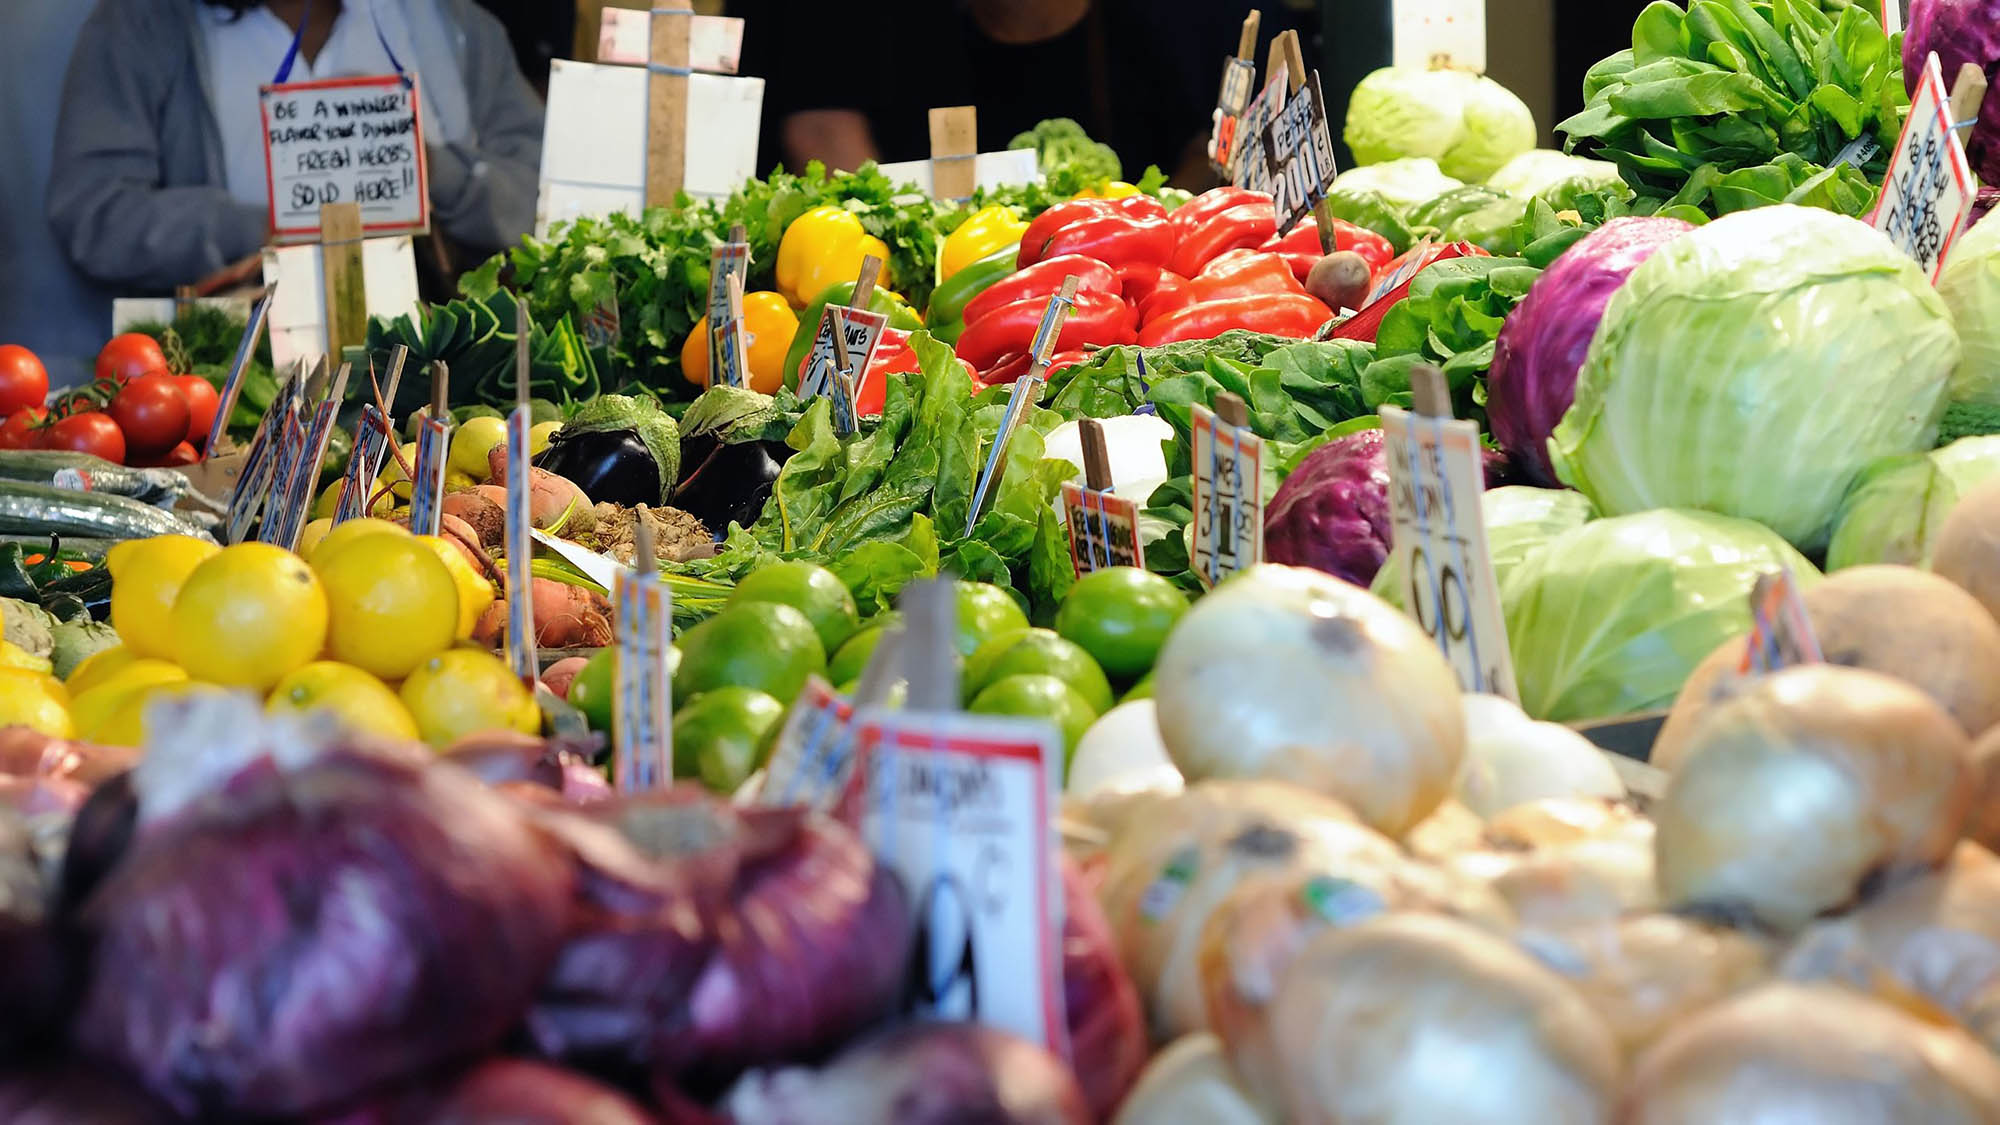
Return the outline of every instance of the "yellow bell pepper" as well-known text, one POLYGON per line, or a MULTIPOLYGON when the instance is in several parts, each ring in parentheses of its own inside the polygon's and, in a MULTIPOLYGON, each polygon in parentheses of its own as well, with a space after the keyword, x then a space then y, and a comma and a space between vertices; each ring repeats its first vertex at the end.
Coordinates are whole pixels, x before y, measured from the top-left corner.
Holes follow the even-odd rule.
MULTIPOLYGON (((748 349, 746 357, 750 390, 773 395, 784 383, 784 360, 800 327, 799 320, 786 300, 780 293, 761 291, 744 294, 743 313, 748 349)), ((710 359, 708 349, 709 318, 705 315, 695 324, 680 353, 683 377, 698 387, 707 388, 710 378, 710 359)))
POLYGON ((1140 194, 1140 189, 1134 185, 1123 181, 1109 181, 1104 184, 1088 187, 1071 198, 1094 198, 1115 199, 1140 194))
POLYGON ((1018 243, 1029 225, 1018 217, 1011 208, 1001 205, 992 205, 977 210, 943 240, 939 253, 940 281, 950 277, 960 269, 1009 245, 1018 243))
POLYGON ((794 308, 802 308, 826 287, 839 281, 855 281, 864 258, 872 253, 885 263, 878 283, 890 285, 888 269, 889 249, 883 241, 866 233, 857 215, 837 206, 815 207, 799 217, 786 229, 779 246, 775 270, 778 289, 794 308))

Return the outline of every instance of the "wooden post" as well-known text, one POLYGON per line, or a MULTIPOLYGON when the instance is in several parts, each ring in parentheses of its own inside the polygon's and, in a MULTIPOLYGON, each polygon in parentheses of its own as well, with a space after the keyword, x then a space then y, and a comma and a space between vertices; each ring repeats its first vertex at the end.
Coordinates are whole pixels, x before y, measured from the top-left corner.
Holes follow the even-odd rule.
POLYGON ((933 197, 938 200, 964 200, 972 195, 976 187, 976 157, 977 151, 976 108, 972 106, 932 107, 929 112, 933 197))
POLYGON ((1240 33, 1236 57, 1241 60, 1252 62, 1256 43, 1261 27, 1261 11, 1253 8, 1244 19, 1240 33))
MULTIPOLYGON (((1287 66, 1288 80, 1288 97, 1297 97, 1306 81, 1307 71, 1296 31, 1288 29, 1274 40, 1273 52, 1282 50, 1287 66)), ((1313 208, 1322 255, 1334 252, 1336 242, 1330 210, 1326 201, 1322 198, 1313 208)))
POLYGON ((634 565, 639 575, 658 574, 658 561, 654 530, 648 506, 640 503, 634 510, 634 565))
MULTIPOLYGON (((1973 128, 1988 89, 1986 75, 1976 63, 1965 62, 1955 77, 1949 95, 1949 112, 1951 121, 1962 140, 1973 128)), ((1884 0, 1891 4, 1897 0, 1884 0)))
POLYGON ((1410 375, 1414 413, 1436 418, 1451 419, 1454 415, 1448 384, 1440 368, 1429 365, 1418 365, 1411 370, 1410 375))
POLYGON ((322 205, 320 239, 322 276, 325 304, 325 326, 328 352, 337 358, 346 346, 361 346, 366 340, 367 310, 363 255, 363 230, 359 206, 353 202, 322 205))
POLYGON ((1100 422, 1093 418, 1083 418, 1078 423, 1084 464, 1086 485, 1091 490, 1101 492, 1110 490, 1114 484, 1108 461, 1108 451, 1100 422))
POLYGON ((866 310, 872 298, 872 292, 878 280, 880 270, 883 263, 881 258, 872 254, 865 256, 859 271, 852 295, 847 306, 853 309, 866 310))
POLYGON ((1247 405, 1241 397, 1232 392, 1224 391, 1217 395, 1214 405, 1214 412, 1217 417, 1230 426, 1240 429, 1248 427, 1247 405))
POLYGON ((691 12, 688 8, 655 8, 651 10, 648 94, 648 134, 645 201, 647 207, 672 207, 684 184, 687 158, 686 147, 690 54, 689 44, 691 12))
POLYGON ((448 364, 441 359, 432 363, 432 391, 429 417, 433 419, 449 420, 449 375, 448 364))

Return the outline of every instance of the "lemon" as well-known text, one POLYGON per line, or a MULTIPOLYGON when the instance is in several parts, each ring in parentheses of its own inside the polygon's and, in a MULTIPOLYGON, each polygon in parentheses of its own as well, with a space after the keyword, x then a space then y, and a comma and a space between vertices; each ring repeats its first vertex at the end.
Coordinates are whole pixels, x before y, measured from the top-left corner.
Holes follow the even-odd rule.
POLYGON ((434 656, 411 673, 402 685, 400 696, 415 721, 423 740, 435 747, 446 747, 465 735, 487 730, 504 729, 532 734, 540 731, 540 712, 531 694, 502 659, 487 651, 471 648, 454 648, 434 656))
POLYGON ((61 684, 48 674, 18 667, 0 667, 0 726, 21 725, 55 738, 72 738, 75 734, 75 728, 61 684))
POLYGON ((348 730, 400 740, 415 741, 418 735, 416 724, 399 697, 377 678, 356 667, 333 661, 314 661, 295 670, 279 681, 266 700, 270 713, 326 711, 348 730))
POLYGON ((171 616, 174 657, 193 679, 265 692, 287 673, 320 655, 328 630, 327 601, 319 579, 305 562, 283 548, 252 542, 227 547, 196 568, 179 591, 171 616))
POLYGON ((370 508, 370 515, 383 513, 398 503, 409 503, 413 491, 410 479, 402 468, 405 461, 414 469, 416 458, 416 443, 408 443, 399 447, 401 460, 394 456, 385 456, 382 469, 377 479, 376 490, 380 490, 383 486, 390 486, 390 493, 370 508))
POLYGON ((52 674, 53 666, 51 659, 38 656, 0 638, 0 667, 23 669, 43 674, 52 674))
POLYGON ((300 556, 310 559, 319 554, 329 555, 349 542, 371 535, 393 535, 409 538, 410 534, 406 527, 387 520, 373 517, 349 520, 331 528, 316 546, 313 556, 302 550, 300 556))
POLYGON ((170 623, 172 607, 181 588, 194 570, 220 552, 215 544, 187 536, 161 536, 121 543, 108 550, 105 561, 113 579, 110 607, 111 622, 123 643, 141 657, 170 657, 176 639, 170 623))
POLYGON ((428 547, 444 561, 457 589, 458 620, 455 638, 461 640, 470 639, 479 618, 497 597, 493 585, 454 542, 439 536, 418 536, 418 541, 428 547))
POLYGON ((452 436, 447 460, 449 468, 462 472, 483 483, 490 478, 490 451, 506 440, 506 423, 500 418, 487 416, 471 418, 459 425, 452 436))
POLYGON ((141 659, 136 653, 123 645, 115 645, 89 656, 72 669, 65 685, 72 695, 78 694, 96 685, 115 673, 141 659))
POLYGON ((333 480, 320 492, 310 512, 314 522, 325 521, 330 522, 336 511, 344 489, 344 476, 333 480))
POLYGON ((563 427, 560 421, 547 421, 533 425, 529 431, 531 456, 538 455, 551 444, 552 436, 563 427))
POLYGON ((481 482, 462 472, 448 468, 444 478, 444 489, 447 493, 466 490, 476 487, 481 482))
POLYGON ((302 528, 295 553, 309 561, 317 548, 334 527, 331 517, 314 518, 302 528))
POLYGON ((359 536, 339 545, 323 544, 314 565, 326 595, 327 614, 326 655, 386 679, 399 679, 455 641, 461 614, 458 586, 446 564, 433 550, 407 534, 359 536))
POLYGON ((87 687, 72 686, 70 712, 80 736, 89 740, 129 696, 160 685, 184 682, 189 678, 186 671, 171 662, 150 658, 137 658, 127 661, 123 666, 98 675, 87 687))
POLYGON ((107 745, 134 747, 144 747, 147 743, 147 726, 145 719, 149 707, 160 699, 208 694, 221 695, 228 694, 228 689, 209 684, 183 682, 148 685, 126 695, 112 713, 90 733, 89 740, 107 745))

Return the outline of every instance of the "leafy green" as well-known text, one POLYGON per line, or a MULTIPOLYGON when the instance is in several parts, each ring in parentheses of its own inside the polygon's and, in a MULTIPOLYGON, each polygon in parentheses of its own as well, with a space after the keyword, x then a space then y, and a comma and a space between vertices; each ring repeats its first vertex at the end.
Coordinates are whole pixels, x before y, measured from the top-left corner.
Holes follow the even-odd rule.
POLYGON ((1060 177, 1080 188, 1123 179, 1123 168, 1114 149, 1090 138, 1079 123, 1069 118, 1052 118, 1041 121, 1029 131, 1016 135, 1008 144, 1009 149, 1036 149, 1039 169, 1045 177, 1060 177))
MULTIPOLYGON (((395 346, 405 346, 410 352, 391 412, 398 417, 410 417, 430 399, 428 371, 435 361, 448 364, 451 399, 462 406, 474 404, 509 410, 516 401, 516 299, 510 291, 498 290, 483 299, 463 299, 422 308, 414 315, 371 319, 364 348, 349 356, 361 377, 349 379, 347 400, 359 403, 372 395, 366 365, 385 375, 395 346)), ((545 319, 531 315, 529 384, 531 395, 570 408, 596 397, 601 387, 594 362, 567 314, 545 319)))
POLYGON ((1408 296, 1387 311, 1376 333, 1376 359, 1361 373, 1361 390, 1368 410, 1387 405, 1412 406, 1410 373, 1418 365, 1438 366, 1445 374, 1458 416, 1484 420, 1484 378, 1492 362, 1496 340, 1504 320, 1541 272, 1522 258, 1468 256, 1435 262, 1411 280, 1408 296))
POLYGON ((1945 407, 1939 426, 1937 445, 1941 447, 1966 437, 2000 434, 2000 405, 1980 402, 1952 402, 1945 407))

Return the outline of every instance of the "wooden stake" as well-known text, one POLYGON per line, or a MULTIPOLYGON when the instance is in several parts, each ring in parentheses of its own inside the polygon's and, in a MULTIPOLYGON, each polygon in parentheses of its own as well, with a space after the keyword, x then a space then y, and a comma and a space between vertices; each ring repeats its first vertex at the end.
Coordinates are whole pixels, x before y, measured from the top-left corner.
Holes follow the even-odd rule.
POLYGON ((439 420, 448 419, 449 370, 447 362, 440 360, 432 362, 432 388, 430 410, 430 417, 439 420))
POLYGON ((1084 418, 1079 421, 1079 433, 1084 461, 1086 485, 1092 490, 1101 492, 1111 490, 1113 481, 1108 459, 1108 452, 1101 425, 1095 418, 1084 418))
POLYGON ((956 597, 949 577, 913 581, 906 586, 899 600, 905 619, 904 671, 908 686, 906 710, 938 713, 956 711, 959 703, 958 666, 953 654, 956 646, 956 597))
POLYGON ((729 228, 728 237, 728 241, 732 243, 742 243, 746 241, 747 237, 746 227, 742 224, 734 224, 729 228))
MULTIPOLYGON (((1288 29, 1276 38, 1273 45, 1274 51, 1282 50, 1287 66, 1288 97, 1297 97, 1306 83, 1307 73, 1296 30, 1288 29)), ((1337 244, 1329 204, 1323 199, 1314 205, 1313 212, 1322 254, 1333 253, 1337 244)))
POLYGON ((648 207, 672 207, 684 184, 687 163, 686 138, 689 86, 691 12, 687 9, 656 8, 651 11, 648 95, 648 136, 645 202, 648 207))
POLYGON ((641 504, 635 508, 634 540, 634 564, 640 574, 654 574, 659 571, 654 532, 647 505, 641 504))
MULTIPOLYGON (((1949 97, 1950 120, 1963 140, 1973 128, 1988 89, 1988 82, 1984 73, 1976 63, 1966 62, 1961 67, 1953 82, 1949 97)), ((1897 0, 1884 0, 1891 3, 1897 0)))
POLYGON ((1236 57, 1241 60, 1252 61, 1255 47, 1261 26, 1261 11, 1253 8, 1244 19, 1240 33, 1236 57))
POLYGON ((361 346, 366 340, 367 309, 362 247, 364 233, 359 206, 353 202, 322 205, 320 239, 327 350, 337 358, 347 346, 361 346))
POLYGON ((1232 392, 1224 391, 1215 396, 1214 413, 1225 423, 1240 429, 1248 428, 1248 418, 1247 405, 1241 397, 1232 392))
POLYGON ((1440 369, 1430 365, 1419 365, 1410 371, 1410 380, 1415 413, 1431 417, 1449 419, 1454 416, 1448 383, 1440 369))
POLYGON ((851 298, 848 303, 849 308, 863 310, 867 309, 883 263, 881 258, 871 254, 865 256, 860 268, 851 298))
POLYGON ((389 368, 387 386, 383 393, 382 405, 384 409, 385 422, 389 421, 389 415, 393 410, 401 379, 409 354, 407 346, 398 344, 392 353, 389 368))
POLYGON ((972 106, 933 107, 928 111, 933 185, 932 196, 939 200, 961 200, 969 198, 976 188, 976 157, 977 151, 976 108, 972 106))

